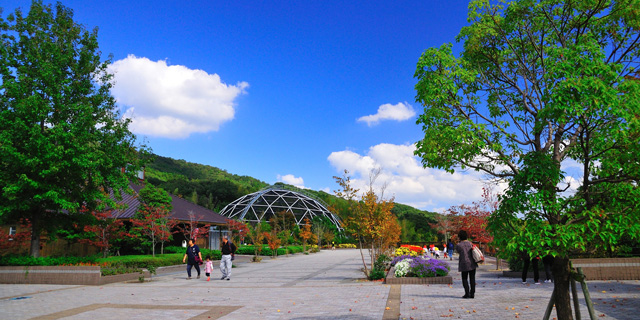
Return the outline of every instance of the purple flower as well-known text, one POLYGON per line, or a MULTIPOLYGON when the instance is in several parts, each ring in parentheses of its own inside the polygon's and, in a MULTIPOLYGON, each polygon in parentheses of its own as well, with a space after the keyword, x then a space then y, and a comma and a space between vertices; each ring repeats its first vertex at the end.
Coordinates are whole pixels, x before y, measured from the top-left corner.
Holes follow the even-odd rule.
POLYGON ((408 258, 411 259, 410 266, 407 276, 422 277, 426 277, 445 276, 450 272, 450 267, 448 263, 442 260, 433 259, 426 257, 412 257, 408 255, 405 255, 394 258, 390 265, 394 265, 398 262, 408 258))

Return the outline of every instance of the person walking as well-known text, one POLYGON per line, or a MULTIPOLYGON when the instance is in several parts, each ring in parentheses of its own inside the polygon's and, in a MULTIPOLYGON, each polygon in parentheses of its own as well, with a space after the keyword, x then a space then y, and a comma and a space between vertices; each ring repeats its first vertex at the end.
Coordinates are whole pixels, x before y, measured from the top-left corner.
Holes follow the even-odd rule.
POLYGON ((233 256, 236 250, 236 246, 231 242, 229 241, 227 236, 223 236, 223 241, 221 251, 222 255, 220 264, 220 268, 222 275, 221 280, 230 280, 232 265, 233 256))
POLYGON ((527 283, 527 276, 530 263, 531 264, 533 268, 534 276, 534 283, 536 284, 540 284, 539 279, 539 270, 538 263, 540 259, 538 256, 537 256, 532 259, 529 254, 528 252, 524 251, 521 252, 521 257, 523 261, 522 281, 523 285, 527 283))
POLYGON ((202 256, 199 247, 195 243, 195 239, 189 239, 188 246, 186 252, 183 258, 183 263, 187 262, 187 272, 188 276, 187 280, 191 280, 191 270, 194 265, 197 272, 197 278, 200 278, 201 271, 199 265, 202 260, 202 256), (197 259, 195 258, 199 258, 199 262, 197 259))
POLYGON ((204 268, 205 274, 207 278, 207 281, 210 281, 210 276, 212 272, 213 268, 213 263, 209 254, 206 258, 205 266, 204 268))
POLYGON ((449 256, 450 260, 453 260, 454 248, 455 247, 451 240, 449 240, 447 246, 446 246, 449 256))
POLYGON ((469 298, 473 299, 475 295, 475 277, 477 264, 473 258, 472 252, 473 244, 468 239, 468 233, 464 230, 460 230, 457 237, 461 240, 455 248, 459 255, 459 264, 458 271, 462 273, 462 283, 466 294, 461 298, 469 298))
POLYGON ((548 254, 542 258, 543 263, 545 271, 546 280, 543 282, 548 283, 549 283, 553 282, 552 277, 553 277, 552 272, 552 266, 554 262, 554 258, 552 255, 548 254))

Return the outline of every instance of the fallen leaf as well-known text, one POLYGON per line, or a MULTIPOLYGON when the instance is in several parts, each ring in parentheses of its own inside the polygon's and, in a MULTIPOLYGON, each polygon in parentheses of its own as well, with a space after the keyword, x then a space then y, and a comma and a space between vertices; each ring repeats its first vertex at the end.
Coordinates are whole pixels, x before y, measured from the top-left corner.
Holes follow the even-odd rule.
POLYGON ((385 310, 390 310, 390 307, 386 307, 385 310))

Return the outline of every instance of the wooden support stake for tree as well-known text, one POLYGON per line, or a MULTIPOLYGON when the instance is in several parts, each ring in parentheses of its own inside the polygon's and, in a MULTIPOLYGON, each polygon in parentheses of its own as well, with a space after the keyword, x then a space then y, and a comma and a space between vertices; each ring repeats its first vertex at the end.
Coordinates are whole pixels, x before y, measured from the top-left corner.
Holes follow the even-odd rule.
POLYGON ((543 320, 549 320, 553 307, 555 303, 555 286, 553 291, 549 302, 544 315, 543 320))
POLYGON ((596 320, 597 319, 593 305, 588 289, 585 279, 585 277, 582 271, 582 268, 579 267, 577 268, 578 272, 579 278, 587 306, 590 315, 590 319, 592 320, 596 320))
POLYGON ((582 319, 581 317, 580 306, 578 298, 576 282, 574 278, 572 277, 570 282, 573 299, 575 311, 576 319, 582 319))

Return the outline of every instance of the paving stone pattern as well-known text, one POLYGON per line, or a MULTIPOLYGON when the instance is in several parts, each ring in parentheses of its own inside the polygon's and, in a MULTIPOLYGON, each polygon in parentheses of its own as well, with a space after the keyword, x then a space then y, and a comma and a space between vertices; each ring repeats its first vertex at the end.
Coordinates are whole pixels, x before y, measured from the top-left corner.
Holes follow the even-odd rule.
MULTIPOLYGON (((376 282, 364 281, 361 270, 362 261, 358 250, 336 250, 307 255, 300 254, 274 259, 265 258, 261 263, 242 263, 233 269, 230 281, 220 280, 220 272, 215 270, 211 281, 207 282, 206 278, 186 280, 186 271, 164 274, 144 283, 116 283, 100 286, 20 285, 0 284, 0 319, 274 319, 516 319, 541 319, 552 291, 552 284, 533 285, 532 280, 524 286, 519 279, 501 277, 502 273, 494 271, 495 265, 482 265, 477 276, 476 300, 461 299, 463 292, 457 267, 457 260, 452 261, 454 285, 401 285, 399 294, 388 295, 392 286, 376 282), (389 314, 392 309, 398 314, 389 314)), ((595 281, 588 284, 599 319, 637 319, 640 314, 640 281, 595 281)), ((589 319, 586 306, 580 293, 582 318, 589 319)))

